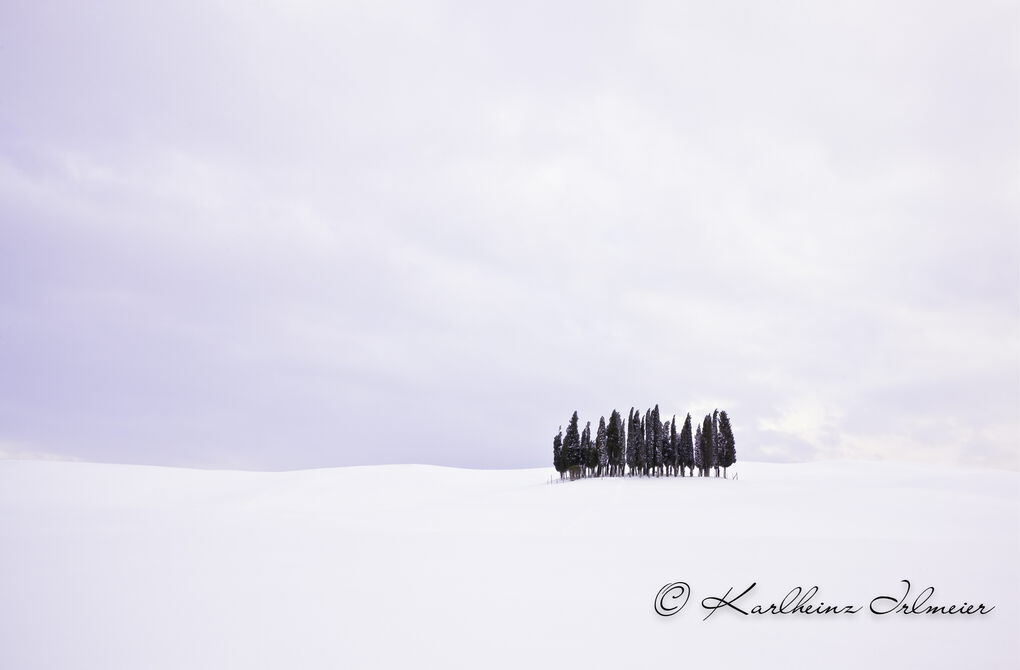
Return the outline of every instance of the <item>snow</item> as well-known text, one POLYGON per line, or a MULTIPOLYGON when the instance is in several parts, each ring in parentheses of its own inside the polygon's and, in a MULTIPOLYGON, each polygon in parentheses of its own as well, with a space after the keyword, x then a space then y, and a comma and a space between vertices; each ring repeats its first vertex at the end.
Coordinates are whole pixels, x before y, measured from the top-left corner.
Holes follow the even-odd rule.
POLYGON ((1013 472, 888 463, 736 464, 739 479, 608 479, 549 484, 551 470, 481 471, 412 465, 357 467, 272 473, 198 470, 86 463, 0 461, 0 668, 111 668, 616 667, 649 668, 711 663, 724 667, 1020 667, 1020 475, 1013 472), (818 585, 823 602, 864 604, 865 612, 850 616, 779 615, 748 617, 721 610, 705 621, 700 599, 742 589, 757 581, 752 604, 778 602, 793 587, 818 585), (901 593, 900 579, 910 579, 916 591, 934 585, 937 604, 984 603, 996 609, 984 616, 872 616, 866 606, 873 596, 901 593), (671 618, 656 616, 652 599, 664 583, 687 581, 694 592, 685 609, 671 618))

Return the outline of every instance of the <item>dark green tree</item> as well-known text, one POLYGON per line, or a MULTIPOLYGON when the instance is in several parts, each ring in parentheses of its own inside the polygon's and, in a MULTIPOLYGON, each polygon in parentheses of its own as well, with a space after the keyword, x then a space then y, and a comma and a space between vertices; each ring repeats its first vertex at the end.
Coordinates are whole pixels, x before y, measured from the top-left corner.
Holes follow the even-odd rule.
POLYGON ((607 430, 607 448, 609 459, 609 472, 610 476, 620 476, 623 463, 623 456, 625 448, 623 437, 624 432, 619 412, 615 408, 611 414, 607 430))
POLYGON ((703 420, 702 429, 702 453, 704 462, 705 476, 711 476, 711 471, 715 466, 715 445, 712 416, 707 414, 703 420))
POLYGON ((638 450, 639 448, 639 468, 640 472, 644 477, 649 474, 650 461, 649 454, 649 447, 652 441, 649 434, 651 421, 650 420, 650 410, 646 410, 645 416, 640 418, 639 433, 638 437, 639 441, 638 450))
POLYGON ((562 427, 561 425, 558 434, 554 437, 553 444, 554 456, 553 460, 555 469, 559 474, 561 479, 562 479, 567 469, 563 458, 562 439, 562 427))
POLYGON ((723 446, 722 451, 722 455, 720 464, 723 469, 724 478, 727 478, 726 469, 736 463, 735 441, 731 426, 730 420, 726 411, 721 411, 719 415, 719 432, 723 446))
POLYGON ((563 442, 563 453, 565 460, 565 464, 571 479, 574 479, 580 476, 581 460, 581 448, 577 412, 574 411, 568 424, 568 427, 563 442))
POLYGON ((600 477, 607 474, 609 461, 608 450, 607 429, 604 416, 600 418, 595 441, 596 463, 596 476, 600 477))
POLYGON ((597 463, 597 458, 591 436, 591 431, 590 422, 586 422, 586 426, 582 432, 581 437, 582 467, 583 476, 588 476, 592 474, 597 463))
POLYGON ((694 452, 694 446, 692 434, 692 427, 690 414, 688 412, 681 431, 678 450, 679 451, 680 469, 681 476, 684 476, 684 468, 689 468, 692 477, 695 465, 694 452))
POLYGON ((697 427, 694 442, 694 447, 695 467, 697 468, 699 477, 705 477, 705 471, 704 442, 701 423, 697 427))
POLYGON ((724 450, 724 445, 719 428, 719 411, 715 410, 712 415, 713 433, 713 459, 715 470, 715 476, 718 477, 724 450))
POLYGON ((659 429, 659 437, 658 462, 659 476, 663 476, 667 474, 667 465, 666 455, 668 450, 669 430, 669 422, 661 422, 659 429))
POLYGON ((663 443, 663 435, 662 424, 659 418, 659 408, 657 403, 650 413, 649 419, 650 423, 649 429, 649 437, 651 444, 649 451, 650 461, 650 468, 654 476, 660 476, 663 463, 663 455, 662 451, 663 443))
POLYGON ((635 414, 635 409, 632 407, 629 412, 627 425, 626 448, 626 464, 628 468, 628 474, 632 476, 639 467, 638 460, 637 424, 635 414))
POLYGON ((668 437, 666 438, 664 450, 664 459, 666 467, 666 474, 670 476, 677 476, 678 457, 677 448, 678 447, 675 420, 675 414, 668 425, 668 437))

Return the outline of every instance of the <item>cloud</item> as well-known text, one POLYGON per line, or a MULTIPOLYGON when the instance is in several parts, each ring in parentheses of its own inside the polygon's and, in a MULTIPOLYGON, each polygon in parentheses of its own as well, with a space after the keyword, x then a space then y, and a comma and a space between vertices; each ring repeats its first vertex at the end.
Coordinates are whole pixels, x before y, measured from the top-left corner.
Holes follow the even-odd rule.
POLYGON ((358 3, 184 4, 113 3, 102 18, 74 3, 0 9, 4 58, 0 65, 11 103, 0 108, 0 333, 0 422, 33 444, 71 445, 85 459, 267 467, 410 461, 475 466, 520 466, 547 463, 551 436, 575 408, 594 421, 613 410, 659 403, 667 414, 729 409, 743 458, 810 458, 875 454, 1020 468, 1018 320, 1020 93, 1015 5, 991 2, 967 6, 864 3, 843 7, 639 4, 625 11, 595 5, 358 3))

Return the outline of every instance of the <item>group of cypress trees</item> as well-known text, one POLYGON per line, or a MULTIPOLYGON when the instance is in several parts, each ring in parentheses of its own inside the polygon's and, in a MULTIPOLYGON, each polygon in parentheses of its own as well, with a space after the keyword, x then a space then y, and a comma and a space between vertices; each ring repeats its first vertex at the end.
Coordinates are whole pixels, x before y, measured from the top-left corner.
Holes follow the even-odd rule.
POLYGON ((735 441, 727 412, 717 410, 706 416, 693 433, 690 413, 686 418, 678 434, 675 414, 670 421, 662 422, 657 405, 643 414, 631 407, 626 423, 614 408, 608 424, 602 416, 593 442, 590 421, 580 432, 577 411, 573 412, 565 436, 561 428, 553 442, 553 460, 560 477, 574 479, 585 477, 621 476, 693 476, 696 469, 699 476, 719 476, 720 468, 725 479, 727 469, 736 462, 735 441))

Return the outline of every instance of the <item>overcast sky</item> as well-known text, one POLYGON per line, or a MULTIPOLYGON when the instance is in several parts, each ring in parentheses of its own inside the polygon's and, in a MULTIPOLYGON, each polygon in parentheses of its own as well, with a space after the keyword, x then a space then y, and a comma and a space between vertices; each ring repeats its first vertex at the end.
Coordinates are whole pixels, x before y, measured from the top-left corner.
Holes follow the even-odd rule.
POLYGON ((31 2, 0 3, 0 455, 267 469, 407 461, 483 468, 549 465, 552 437, 576 408, 584 420, 657 403, 665 415, 729 410, 741 459, 889 458, 1020 469, 1020 16, 1016 2, 463 2, 31 2))

